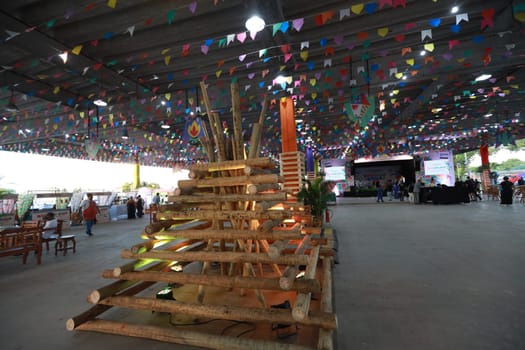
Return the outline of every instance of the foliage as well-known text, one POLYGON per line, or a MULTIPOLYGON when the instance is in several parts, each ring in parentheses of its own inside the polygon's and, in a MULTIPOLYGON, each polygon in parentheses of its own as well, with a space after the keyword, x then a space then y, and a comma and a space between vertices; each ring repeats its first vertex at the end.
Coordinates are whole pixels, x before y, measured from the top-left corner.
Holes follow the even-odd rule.
POLYGON ((519 169, 525 169, 525 161, 519 159, 513 158, 512 158, 500 163, 492 163, 491 166, 491 170, 496 171, 514 170, 519 169))
POLYGON ((329 199, 330 191, 330 187, 329 182, 324 181, 323 177, 318 177, 312 183, 310 180, 306 180, 306 183, 298 193, 297 196, 298 200, 302 201, 306 205, 311 205, 311 214, 315 217, 322 217, 324 211, 327 207, 327 203, 329 199))

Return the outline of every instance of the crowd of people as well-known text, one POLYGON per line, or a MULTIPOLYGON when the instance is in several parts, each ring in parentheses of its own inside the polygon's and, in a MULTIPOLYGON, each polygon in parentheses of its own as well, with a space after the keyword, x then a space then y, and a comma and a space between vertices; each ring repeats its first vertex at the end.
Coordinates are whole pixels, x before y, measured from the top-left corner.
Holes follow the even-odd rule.
MULTIPOLYGON (((432 188, 436 187, 441 188, 445 188, 448 186, 437 183, 433 177, 428 184, 421 177, 413 183, 406 184, 403 177, 394 181, 388 179, 385 184, 376 180, 375 185, 377 192, 376 202, 380 203, 384 202, 385 193, 389 201, 397 200, 404 201, 405 199, 412 203, 419 204, 432 200, 432 188)), ((453 187, 460 189, 464 196, 460 202, 469 203, 473 201, 480 201, 483 199, 481 185, 480 181, 467 176, 464 181, 457 179, 453 187)), ((499 196, 501 200, 500 204, 508 205, 512 204, 515 188, 515 186, 506 175, 499 185, 499 196)), ((516 186, 525 186, 525 181, 522 176, 516 183, 516 186)))

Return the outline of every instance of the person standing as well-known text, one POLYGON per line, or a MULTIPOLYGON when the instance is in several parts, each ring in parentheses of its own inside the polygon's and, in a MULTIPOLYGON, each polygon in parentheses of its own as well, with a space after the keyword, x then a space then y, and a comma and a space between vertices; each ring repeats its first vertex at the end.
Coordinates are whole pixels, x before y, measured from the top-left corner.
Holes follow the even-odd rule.
POLYGON ((500 194, 501 200, 500 204, 511 205, 513 201, 512 196, 513 198, 513 194, 514 186, 507 176, 505 176, 500 184, 500 194))
POLYGON ((135 219, 136 217, 136 203, 133 197, 131 197, 133 196, 129 197, 127 203, 126 202, 127 209, 127 213, 128 219, 135 219))
POLYGON ((152 199, 152 204, 154 204, 158 206, 159 205, 161 200, 160 195, 160 194, 158 191, 152 199))
POLYGON ((419 204, 420 202, 420 196, 421 184, 420 180, 416 180, 415 184, 414 182, 413 190, 414 204, 419 204))
POLYGON ((137 197, 136 204, 137 213, 137 217, 140 218, 144 215, 144 201, 141 196, 142 195, 138 195, 137 197))
POLYGON ((87 199, 83 200, 80 206, 82 211, 82 215, 84 220, 86 224, 86 233, 88 236, 92 236, 92 227, 96 219, 96 215, 100 213, 100 211, 96 203, 93 199, 93 194, 89 193, 87 195, 87 199))

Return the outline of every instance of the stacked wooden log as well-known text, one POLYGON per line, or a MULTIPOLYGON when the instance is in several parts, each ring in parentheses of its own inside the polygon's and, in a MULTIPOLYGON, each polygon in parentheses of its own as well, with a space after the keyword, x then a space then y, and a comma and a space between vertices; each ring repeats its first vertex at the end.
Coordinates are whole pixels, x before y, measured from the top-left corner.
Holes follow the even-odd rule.
MULTIPOLYGON (((331 293, 332 250, 324 248, 326 241, 319 230, 304 227, 304 208, 287 203, 287 192, 282 190, 283 178, 275 173, 279 168, 269 159, 252 156, 245 159, 239 124, 234 123, 233 129, 237 136, 232 139, 231 153, 227 150, 221 131, 216 128, 217 116, 209 113, 213 139, 222 145, 213 157, 216 161, 190 166, 190 179, 179 181, 177 194, 169 198, 170 204, 159 206, 155 220, 142 231, 143 243, 121 251, 121 257, 131 261, 103 272, 102 277, 117 280, 90 293, 87 300, 95 305, 91 309, 67 321, 67 329, 87 330, 145 338, 217 349, 332 349, 332 333, 337 327, 337 319, 332 310, 331 293), (253 334, 249 337, 226 336, 221 332, 208 328, 204 330, 197 325, 182 330, 167 326, 142 325, 98 319, 98 315, 113 307, 153 311, 189 317, 191 321, 218 320, 253 323, 253 334), (295 344, 280 342, 278 335, 271 325, 298 326, 299 332, 295 344), (172 299, 158 298, 157 293, 149 297, 137 293, 169 283, 172 299), (290 308, 275 307, 284 301, 289 302, 290 308)), ((209 151, 212 137, 207 137, 209 151)), ((232 85, 232 96, 237 91, 232 85)))

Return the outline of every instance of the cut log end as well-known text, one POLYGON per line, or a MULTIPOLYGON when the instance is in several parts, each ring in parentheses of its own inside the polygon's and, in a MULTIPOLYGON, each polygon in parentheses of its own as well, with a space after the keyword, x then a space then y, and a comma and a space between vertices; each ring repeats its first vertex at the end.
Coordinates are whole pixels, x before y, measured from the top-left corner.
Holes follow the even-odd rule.
POLYGON ((97 290, 93 290, 88 296, 87 300, 89 303, 96 304, 100 301, 101 297, 101 295, 99 291, 97 290))
POLYGON ((75 321, 71 318, 66 321, 66 329, 69 331, 73 331, 75 328, 75 321))

